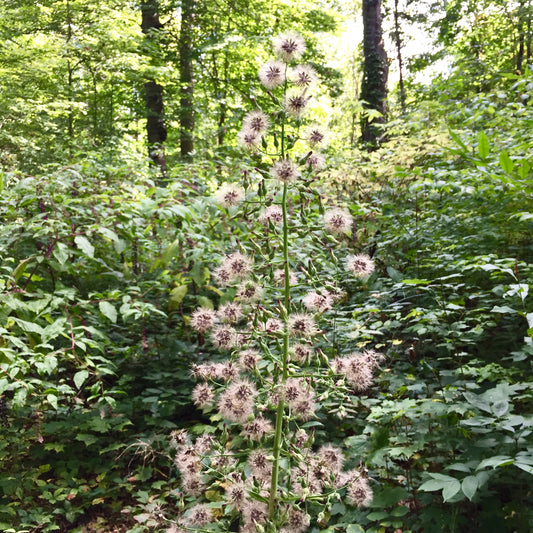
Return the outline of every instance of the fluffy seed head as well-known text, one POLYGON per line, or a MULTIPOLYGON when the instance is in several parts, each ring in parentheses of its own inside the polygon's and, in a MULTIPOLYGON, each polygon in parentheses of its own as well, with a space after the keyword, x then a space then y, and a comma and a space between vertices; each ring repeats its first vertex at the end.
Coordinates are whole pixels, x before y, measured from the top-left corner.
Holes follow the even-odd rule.
POLYGON ((316 152, 312 152, 309 156, 306 161, 306 165, 315 171, 318 172, 324 169, 326 160, 322 154, 316 152))
POLYGON ((290 316, 288 320, 288 324, 289 334, 296 337, 307 338, 313 336, 318 333, 317 328, 316 330, 315 322, 312 316, 304 313, 295 313, 290 316))
POLYGON ((297 343, 292 346, 290 350, 291 358, 292 360, 301 364, 305 364, 306 361, 310 360, 314 352, 312 347, 305 344, 297 343))
POLYGON ((275 36, 272 40, 272 45, 274 50, 278 57, 287 62, 300 58, 305 51, 306 47, 304 39, 298 34, 294 32, 288 32, 275 36))
POLYGON ((264 87, 270 90, 282 85, 286 79, 286 64, 281 61, 275 60, 267 62, 261 66, 258 73, 260 81, 264 87))
POLYGON ((315 84, 318 78, 317 74, 314 68, 309 65, 298 65, 290 70, 290 78, 293 83, 299 87, 305 88, 310 87, 315 84))
POLYGON ((324 215, 324 225, 326 230, 334 234, 341 234, 350 231, 353 222, 353 218, 351 214, 346 210, 341 208, 334 208, 327 211, 324 215))
POLYGON ((257 416, 254 420, 247 423, 243 425, 242 435, 254 441, 260 441, 265 435, 273 433, 274 429, 271 421, 261 416, 257 416))
POLYGON ((282 159, 274 163, 270 171, 272 178, 276 179, 284 183, 291 183, 295 181, 299 178, 300 174, 299 170, 294 162, 288 159, 282 159))
POLYGON ((225 258, 222 264, 222 267, 229 272, 232 281, 245 279, 252 272, 253 262, 250 258, 239 252, 235 252, 225 258))
POLYGON ((242 351, 239 355, 239 363, 242 369, 247 370, 253 370, 261 359, 260 355, 258 351, 253 349, 249 349, 242 351))
POLYGON ((307 109, 310 97, 305 94, 305 92, 297 91, 289 91, 286 95, 284 102, 284 107, 286 112, 290 115, 296 118, 301 118, 307 109))
POLYGON ((243 314, 242 307, 240 304, 234 302, 230 302, 220 306, 218 310, 217 314, 221 322, 234 324, 238 322, 242 318, 243 314))
POLYGON ((244 118, 243 123, 243 127, 250 130, 258 135, 264 135, 267 131, 270 125, 270 120, 267 114, 262 111, 258 110, 253 110, 248 113, 244 118))
POLYGON ((259 220, 262 224, 267 225, 270 221, 274 225, 280 225, 283 221, 283 212, 281 207, 277 205, 270 205, 259 215, 259 220))
POLYGON ((347 258, 346 265, 347 270, 352 273, 356 276, 361 278, 369 276, 374 271, 375 267, 374 263, 368 255, 364 254, 359 254, 355 255, 351 255, 347 258))
POLYGON ((228 350, 232 349, 236 347, 238 343, 238 335, 235 329, 230 326, 226 325, 221 325, 214 328, 211 335, 211 340, 214 346, 222 350, 228 350))
POLYGON ((217 204, 225 208, 229 208, 238 205, 243 201, 245 197, 245 193, 243 188, 237 185, 233 184, 223 184, 217 191, 214 196, 217 204))
POLYGON ((285 523, 283 527, 281 528, 280 533, 305 533, 308 529, 310 525, 310 517, 305 512, 295 508, 290 507, 287 513, 287 518, 285 523))
POLYGON ((214 310, 206 308, 198 308, 192 313, 190 322, 191 326, 195 330, 200 333, 204 333, 210 330, 217 322, 218 318, 214 310))
POLYGON ((201 408, 206 408, 212 405, 214 398, 214 392, 212 388, 206 383, 198 383, 194 388, 192 392, 192 399, 195 404, 201 408))
POLYGON ((327 131, 323 129, 320 125, 314 124, 307 128, 304 137, 307 141, 311 147, 322 146, 322 147, 328 144, 329 139, 329 135, 327 131))
POLYGON ((260 299, 262 294, 262 290, 260 286, 256 283, 250 280, 245 281, 238 287, 236 295, 242 302, 252 302, 256 301, 260 299))
POLYGON ((188 513, 184 520, 185 525, 190 526, 203 526, 211 523, 214 519, 213 513, 211 508, 206 504, 198 504, 190 508, 188 513))
POLYGON ((259 135, 252 130, 246 128, 242 128, 237 135, 237 141, 242 147, 252 151, 258 148, 261 144, 261 135, 259 135))
POLYGON ((326 291, 319 293, 315 291, 311 291, 307 293, 303 299, 304 306, 310 311, 315 312, 324 312, 331 309, 333 301, 331 295, 326 291))

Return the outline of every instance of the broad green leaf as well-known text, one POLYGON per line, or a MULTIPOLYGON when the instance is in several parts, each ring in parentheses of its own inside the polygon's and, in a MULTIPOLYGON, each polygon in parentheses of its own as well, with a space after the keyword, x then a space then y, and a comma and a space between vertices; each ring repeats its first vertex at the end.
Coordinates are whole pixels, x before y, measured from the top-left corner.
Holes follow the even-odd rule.
POLYGON ((468 476, 463 479, 461 484, 461 488, 466 497, 471 501, 478 488, 479 482, 476 476, 468 476))
POLYGON ((491 467, 495 468, 501 466, 511 464, 515 461, 511 457, 503 455, 498 455, 486 459, 480 462, 476 470, 480 470, 484 468, 491 467))
POLYGON ((346 529, 346 533, 364 533, 365 530, 358 524, 350 524, 346 529))
POLYGON ((442 494, 444 501, 444 502, 448 501, 456 495, 461 489, 461 483, 456 479, 452 479, 454 480, 446 484, 446 485, 443 489, 442 494))
POLYGON ((58 408, 58 398, 56 395, 52 394, 48 394, 46 397, 47 400, 54 409, 57 410, 58 408))
POLYGON ((510 158, 506 151, 507 150, 502 150, 499 157, 499 161, 500 167, 505 171, 503 172, 509 173, 513 171, 514 165, 513 161, 510 158))
POLYGON ((491 312, 505 314, 516 314, 518 311, 509 307, 510 306, 494 306, 491 310, 491 312))
POLYGON ((533 466, 526 464, 518 462, 515 462, 514 465, 519 468, 531 474, 533 474, 533 466))
POLYGON ((81 388, 83 384, 89 376, 89 372, 86 370, 81 370, 76 373, 73 378, 74 383, 78 389, 82 389, 81 388))
POLYGON ((99 308, 101 313, 109 319, 112 323, 116 323, 117 319, 117 313, 116 309, 114 305, 107 301, 103 301, 99 302, 99 308))
POLYGON ((12 276, 16 283, 17 282, 18 282, 20 278, 24 273, 27 265, 31 258, 27 258, 23 260, 22 260, 14 270, 12 276))
POLYGON ((484 160, 486 159, 490 152, 490 146, 488 138, 484 132, 480 132, 478 135, 478 154, 481 159, 484 160))
POLYGON ((504 400, 500 400, 502 401, 495 402, 492 406, 492 413, 499 418, 506 414, 508 412, 509 408, 509 403, 504 400))
POLYGON ((76 435, 75 439, 82 442, 87 446, 89 446, 95 443, 99 440, 98 436, 92 434, 80 433, 76 435))
POLYGON ((176 309, 183 300, 186 295, 188 290, 188 284, 184 284, 174 288, 170 293, 169 309, 176 309))
POLYGON ((445 485, 446 487, 446 483, 439 479, 439 480, 435 479, 431 479, 423 483, 419 488, 419 490, 424 491, 432 492, 433 491, 442 490, 445 485))
POLYGON ((463 392, 463 395, 468 402, 474 406, 482 410, 490 413, 491 409, 490 404, 479 396, 471 392, 463 392))
POLYGON ((75 242, 78 248, 84 252, 88 257, 93 258, 94 258, 94 251, 95 251, 94 247, 85 236, 81 235, 77 235, 74 239, 75 242))
POLYGON ((524 159, 524 160, 521 161, 521 164, 518 170, 518 175, 519 173, 520 177, 524 179, 528 177, 531 167, 528 161, 524 159))
POLYGON ((62 265, 68 261, 69 257, 69 247, 63 243, 59 242, 54 246, 53 252, 52 252, 55 259, 62 265))

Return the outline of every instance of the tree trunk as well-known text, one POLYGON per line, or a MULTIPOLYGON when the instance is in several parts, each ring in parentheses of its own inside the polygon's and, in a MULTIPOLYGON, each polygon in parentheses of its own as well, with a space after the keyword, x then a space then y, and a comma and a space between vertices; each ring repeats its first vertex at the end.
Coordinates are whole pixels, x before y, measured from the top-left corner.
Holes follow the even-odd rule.
MULTIPOLYGON (((166 169, 166 163, 164 151, 164 145, 167 135, 167 131, 164 118, 163 91, 163 87, 153 80, 147 80, 144 84, 144 94, 147 122, 146 126, 149 154, 154 164, 160 167, 161 171, 164 176, 166 169)), ((163 26, 159 20, 158 11, 158 0, 144 0, 141 6, 142 17, 141 28, 148 41, 154 39, 154 30, 160 30, 163 26)))
POLYGON ((194 86, 192 57, 194 0, 183 0, 181 14, 181 28, 179 42, 180 97, 180 109, 179 113, 180 125, 180 152, 182 158, 190 158, 194 149, 193 134, 195 121, 193 104, 194 86))
POLYGON ((370 145, 375 146, 383 139, 383 133, 376 125, 386 123, 386 107, 388 66, 387 57, 382 38, 381 0, 363 0, 363 15, 364 35, 363 44, 364 66, 363 78, 361 90, 361 98, 363 102, 363 107, 369 110, 375 110, 382 114, 377 118, 370 117, 362 117, 362 140, 370 145))
POLYGON ((401 113, 405 115, 406 107, 406 103, 405 90, 403 78, 403 60, 401 50, 402 44, 401 39, 398 6, 399 0, 394 0, 394 21, 395 27, 394 34, 394 38, 397 51, 397 55, 399 72, 399 87, 400 91, 401 113))

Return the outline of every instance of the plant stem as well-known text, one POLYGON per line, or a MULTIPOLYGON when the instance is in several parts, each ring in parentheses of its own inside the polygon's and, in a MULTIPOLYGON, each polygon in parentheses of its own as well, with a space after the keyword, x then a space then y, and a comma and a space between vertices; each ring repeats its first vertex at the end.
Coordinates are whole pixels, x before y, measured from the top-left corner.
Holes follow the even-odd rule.
MULTIPOLYGON (((282 395, 280 395, 277 408, 275 432, 273 448, 273 465, 269 501, 269 516, 272 521, 276 510, 278 481, 279 471, 279 463, 283 425, 283 418, 285 407, 285 403, 282 395)), ((284 282, 284 304, 287 315, 289 314, 290 298, 290 275, 288 252, 288 234, 287 211, 287 184, 284 183, 282 204, 283 222, 283 252, 285 277, 284 282)), ((286 382, 288 375, 289 335, 287 324, 288 315, 285 318, 285 326, 283 338, 282 377, 281 383, 282 385, 286 382)))

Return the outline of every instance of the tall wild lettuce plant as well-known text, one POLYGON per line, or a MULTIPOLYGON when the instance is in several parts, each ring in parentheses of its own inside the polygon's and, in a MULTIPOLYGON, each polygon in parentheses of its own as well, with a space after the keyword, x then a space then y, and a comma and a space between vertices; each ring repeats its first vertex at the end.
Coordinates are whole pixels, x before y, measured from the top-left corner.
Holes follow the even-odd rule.
MULTIPOLYGON (((199 381, 193 391, 193 402, 219 424, 219 433, 204 433, 193 440, 185 430, 171 433, 176 451, 174 461, 182 476, 178 518, 169 522, 168 531, 305 532, 315 525, 324 526, 333 504, 341 500, 359 508, 368 505, 373 496, 365 468, 348 459, 338 445, 324 442, 314 430, 325 416, 325 405, 349 403, 351 395, 368 389, 382 355, 370 349, 355 353, 347 341, 340 350, 328 346, 326 332, 335 320, 335 308, 344 296, 335 279, 320 281, 318 273, 321 269, 311 257, 303 263, 295 245, 325 232, 330 235, 322 242, 337 245, 351 234, 353 219, 346 209, 334 205, 324 211, 320 223, 308 221, 305 200, 326 160, 319 150, 326 145, 328 136, 321 126, 304 121, 318 76, 312 66, 298 62, 306 50, 305 41, 298 34, 286 33, 272 39, 276 57, 259 68, 259 79, 271 98, 272 109, 252 109, 245 117, 238 141, 251 152, 258 165, 242 185, 225 184, 215 193, 217 203, 231 214, 230 219, 245 215, 254 239, 235 241, 235 247, 212 272, 222 298, 217 310, 208 304, 193 311, 190 323, 200 337, 229 356, 224 362, 195 364, 191 373, 199 381), (256 217, 263 229, 261 238, 252 230, 252 221, 256 217)), ((337 277, 350 277, 355 284, 369 276, 375 268, 371 258, 362 254, 346 254, 343 270, 335 264, 337 277)), ((324 256, 336 261, 334 253, 324 256)))

